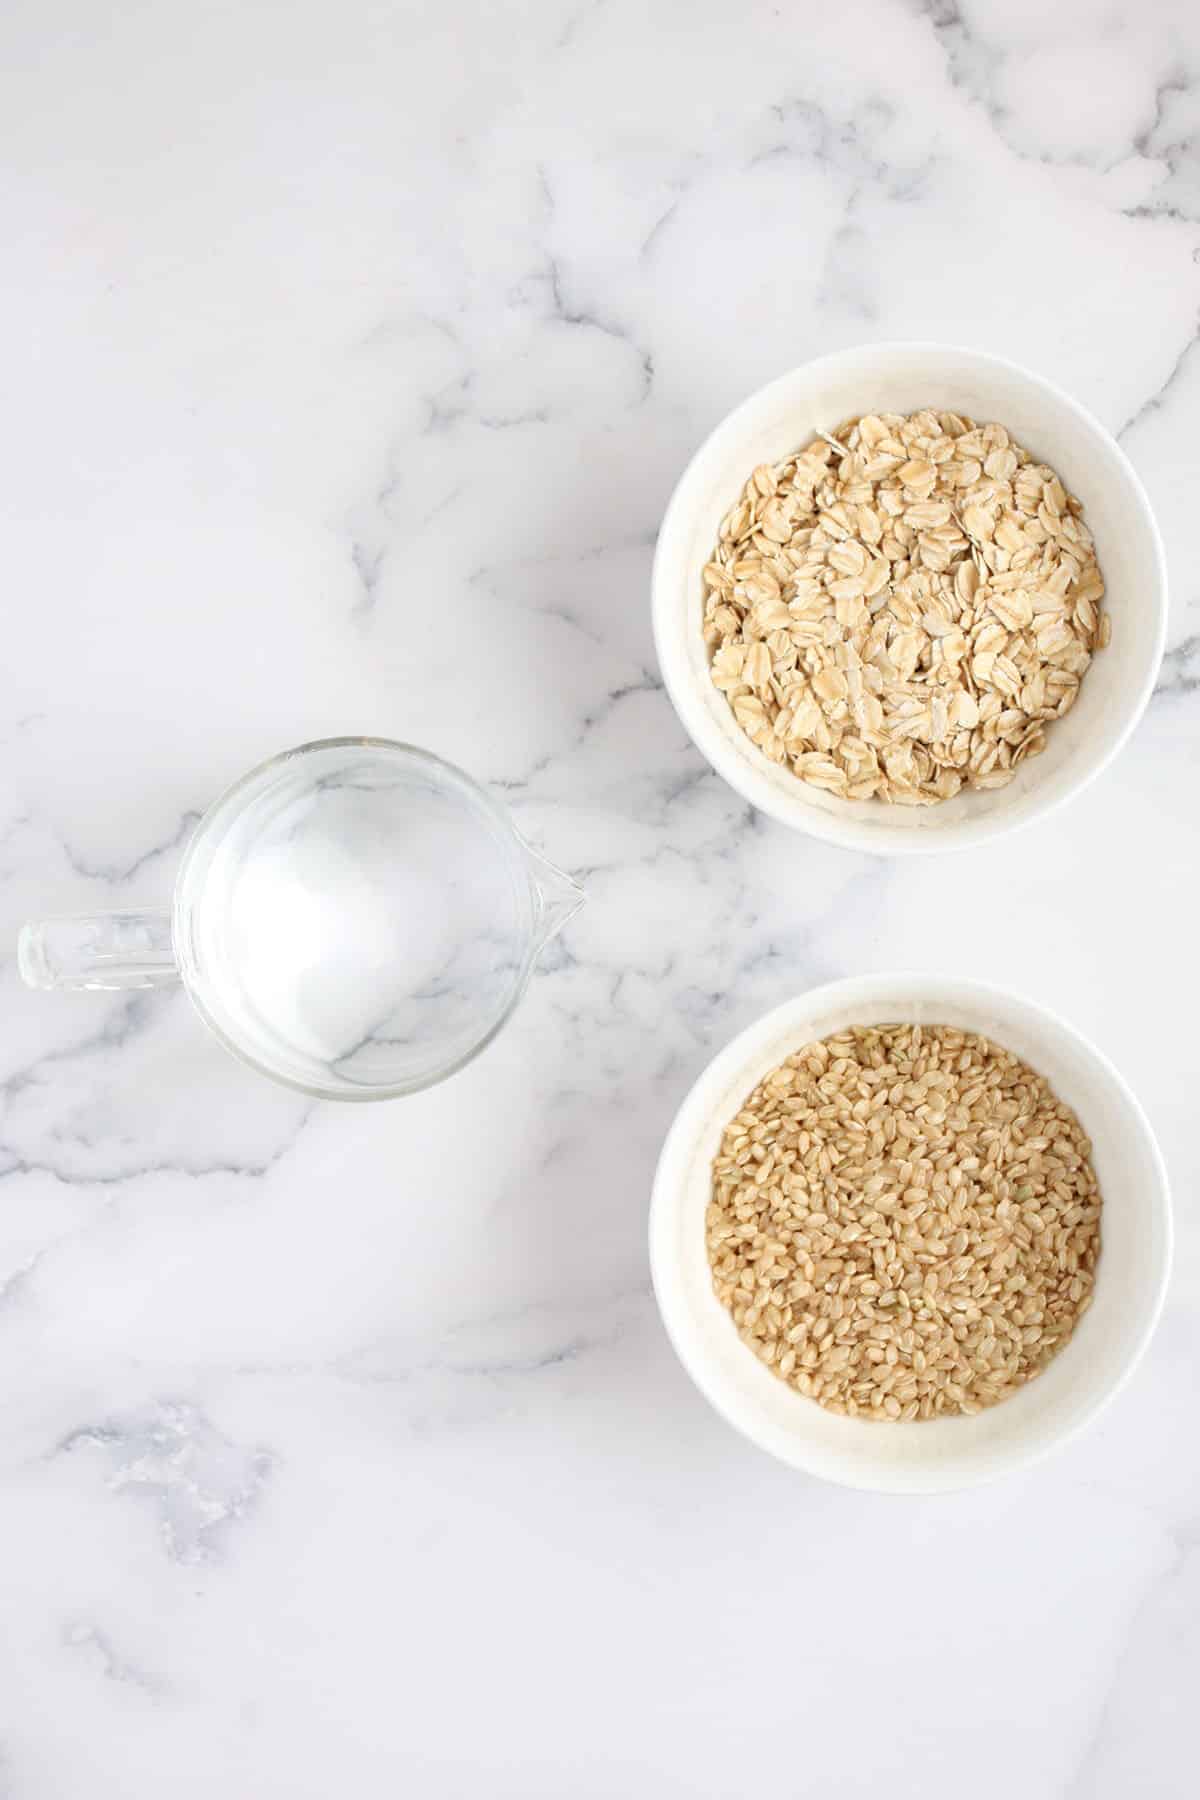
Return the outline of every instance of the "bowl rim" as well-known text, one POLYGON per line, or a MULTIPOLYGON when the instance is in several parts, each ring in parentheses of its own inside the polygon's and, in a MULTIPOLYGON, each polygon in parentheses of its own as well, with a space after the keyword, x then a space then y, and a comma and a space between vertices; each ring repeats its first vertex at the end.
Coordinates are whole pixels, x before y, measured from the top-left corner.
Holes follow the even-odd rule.
POLYGON ((927 340, 880 340, 840 349, 798 364, 754 390, 721 418, 696 447, 674 484, 659 527, 651 574, 652 634, 665 689, 684 731, 712 769, 752 806, 783 824, 843 848, 878 855, 933 855, 975 847, 1047 818, 1080 794, 1113 763, 1142 719, 1160 673, 1168 629, 1168 582, 1165 546, 1144 484, 1116 437, 1086 408, 1053 381, 1007 358, 966 346, 927 340), (701 465, 727 440, 737 438, 741 422, 774 392, 783 392, 802 375, 807 379, 851 364, 872 353, 954 357, 1013 377, 1045 395, 1099 439, 1113 459, 1147 528, 1153 553, 1153 579, 1147 582, 1147 604, 1155 614, 1154 646, 1141 687, 1122 725, 1098 749, 1093 759, 1058 794, 1039 801, 1034 790, 1025 809, 1015 816, 1002 812, 962 823, 943 832, 892 820, 878 827, 811 806, 799 807, 775 791, 698 704, 673 618, 674 581, 668 579, 667 562, 678 557, 691 513, 689 487, 701 465))
POLYGON ((751 1022, 705 1064, 678 1106, 664 1139, 653 1178, 648 1219, 649 1261, 653 1293, 667 1338, 685 1372, 709 1406, 742 1437, 778 1461, 809 1476, 860 1491, 912 1495, 962 1491, 1030 1468, 1056 1453, 1091 1427, 1129 1382, 1143 1358, 1163 1313, 1174 1258, 1174 1226, 1168 1170, 1157 1137, 1141 1103, 1115 1065, 1087 1036, 1052 1009, 1009 987, 926 970, 900 969, 847 977, 800 991, 751 1022), (784 1030, 793 1012, 863 1002, 880 985, 921 987, 945 983, 980 1003, 1010 1004, 1027 1010, 1064 1034, 1121 1094, 1142 1137, 1155 1178, 1147 1202, 1160 1226, 1161 1252, 1150 1303, 1130 1351, 1119 1372, 1071 1422, 1040 1445, 998 1452, 993 1466, 940 1480, 935 1466, 904 1465, 887 1475, 813 1465, 803 1436, 787 1449, 761 1435, 743 1412, 729 1405, 709 1381, 710 1361, 697 1352, 688 1322, 691 1316, 670 1244, 672 1225, 677 1216, 682 1173, 692 1159, 699 1134, 709 1121, 715 1090, 729 1085, 739 1068, 754 1060, 757 1047, 784 1030))

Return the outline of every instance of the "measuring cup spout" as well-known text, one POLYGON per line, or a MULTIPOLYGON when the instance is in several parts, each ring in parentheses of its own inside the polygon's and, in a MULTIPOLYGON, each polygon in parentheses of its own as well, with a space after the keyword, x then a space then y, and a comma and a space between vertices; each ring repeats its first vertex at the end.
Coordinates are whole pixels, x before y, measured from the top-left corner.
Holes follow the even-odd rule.
POLYGON ((584 890, 573 878, 527 847, 533 883, 537 899, 537 917, 535 927, 535 941, 539 950, 555 936, 584 903, 586 896, 584 890))

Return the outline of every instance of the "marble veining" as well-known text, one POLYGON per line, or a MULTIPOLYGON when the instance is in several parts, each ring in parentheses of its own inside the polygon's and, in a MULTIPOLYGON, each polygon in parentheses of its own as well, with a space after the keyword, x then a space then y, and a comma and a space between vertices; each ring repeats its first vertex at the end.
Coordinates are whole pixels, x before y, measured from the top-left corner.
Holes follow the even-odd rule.
POLYGON ((9 1800, 372 1796, 704 1800, 751 1793, 1181 1800, 1195 1790, 1190 1726, 1200 1665, 1200 1435, 1191 1428, 1200 1327, 1194 1031, 1200 598, 1194 530, 1200 378, 1200 19, 1186 0, 1123 9, 1092 0, 851 0, 839 7, 534 0, 496 7, 252 1, 233 11, 52 2, 0 20, 0 93, 7 147, 0 311, 8 340, 3 507, 8 635, 0 702, 0 1568, 0 1792, 9 1800), (1164 1323, 1137 1378, 1088 1437, 1025 1479, 926 1501, 892 1501, 807 1482, 741 1444, 690 1389, 657 1323, 643 1247, 648 1185, 669 1118, 711 1054, 766 1007, 823 978, 907 964, 1018 986, 1080 1024, 1128 1075, 1159 1132, 1178 1198, 1178 1267, 1164 1323), (655 531, 675 478, 704 433, 751 389, 804 358, 863 339, 958 340, 1052 376, 1119 435, 1153 499, 1173 587, 1168 655, 1144 723, 1116 765, 1063 816, 953 859, 877 862, 794 836, 748 810, 691 750, 661 689, 648 620, 655 531), (16 928, 40 913, 163 906, 194 821, 232 779, 279 748, 344 731, 402 737, 460 762, 506 799, 529 841, 586 883, 590 902, 550 947, 517 1015, 487 1053, 440 1089, 373 1109, 315 1105, 252 1076, 208 1038, 181 993, 30 995, 16 978, 16 928))

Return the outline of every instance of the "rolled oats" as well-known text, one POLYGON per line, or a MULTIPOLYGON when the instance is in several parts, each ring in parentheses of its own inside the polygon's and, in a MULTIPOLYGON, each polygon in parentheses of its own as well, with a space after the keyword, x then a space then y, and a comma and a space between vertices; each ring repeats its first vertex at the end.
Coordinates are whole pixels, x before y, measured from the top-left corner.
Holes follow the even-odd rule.
POLYGON ((1080 502, 1000 426, 928 410, 905 417, 886 413, 851 420, 776 465, 756 468, 724 521, 705 575, 704 631, 713 682, 725 694, 739 727, 771 760, 832 794, 912 805, 936 804, 966 788, 989 789, 1006 785, 1024 759, 1044 749, 1046 727, 1071 709, 1093 654, 1111 639, 1110 617, 1100 606, 1105 590, 1080 502))

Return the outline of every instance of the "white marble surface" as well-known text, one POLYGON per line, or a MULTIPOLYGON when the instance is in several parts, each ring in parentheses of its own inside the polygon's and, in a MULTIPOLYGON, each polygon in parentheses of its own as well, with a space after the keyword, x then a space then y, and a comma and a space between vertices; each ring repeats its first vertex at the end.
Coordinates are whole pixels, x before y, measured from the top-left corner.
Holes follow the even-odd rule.
POLYGON ((1200 21, 1191 2, 872 0, 817 8, 708 0, 184 5, 181 0, 15 0, 0 22, 5 647, 0 714, 0 903, 4 914, 0 1231, 0 1791, 7 1800, 374 1796, 708 1800, 755 1793, 1098 1800, 1191 1795, 1200 1646, 1200 1259, 1195 1032, 1200 593, 1195 533, 1200 407, 1200 21), (1139 1376, 1087 1439, 1029 1477, 961 1496, 912 1502, 843 1493, 778 1468, 731 1434, 694 1393, 663 1340, 648 1288, 644 1233, 649 1175, 670 1114, 711 1052, 770 1003, 824 976, 921 964, 1016 984, 1071 1017, 1120 1063, 1158 1128, 1177 1190, 1180 1253, 1167 1316, 1139 1376), (750 387, 819 350, 903 334, 965 341, 1055 376, 1121 434, 1157 505, 1174 575, 1171 652, 1148 717, 1114 771, 1053 822, 952 862, 870 863, 749 816, 685 741, 656 679, 646 604, 651 545, 666 496, 690 448, 750 387), (247 1074, 207 1038, 181 995, 35 997, 16 983, 14 929, 30 913, 160 902, 196 814, 239 771, 285 744, 346 729, 412 737, 506 790, 522 826, 592 894, 506 1034, 466 1073, 422 1099, 363 1110, 312 1106, 247 1074))

